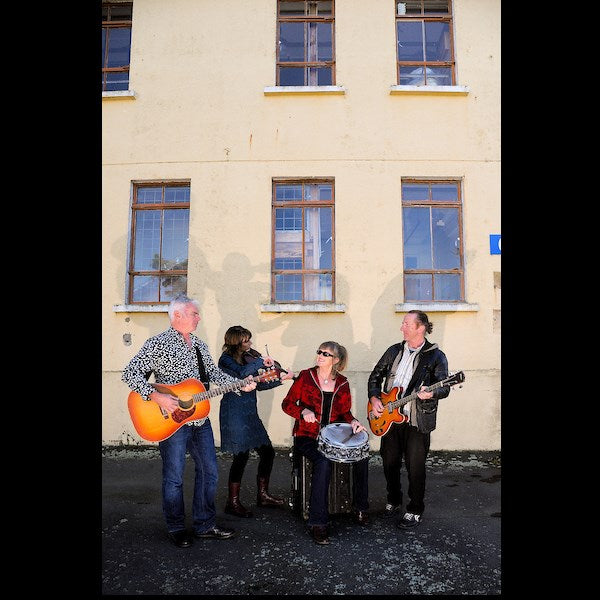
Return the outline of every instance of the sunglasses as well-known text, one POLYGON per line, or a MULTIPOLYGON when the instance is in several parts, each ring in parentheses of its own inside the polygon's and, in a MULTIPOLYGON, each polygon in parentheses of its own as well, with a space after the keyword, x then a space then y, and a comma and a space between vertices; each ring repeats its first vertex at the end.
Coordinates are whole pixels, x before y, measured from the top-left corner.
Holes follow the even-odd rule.
POLYGON ((316 353, 318 355, 322 355, 325 357, 334 357, 336 356, 328 352, 321 350, 317 350, 316 353))

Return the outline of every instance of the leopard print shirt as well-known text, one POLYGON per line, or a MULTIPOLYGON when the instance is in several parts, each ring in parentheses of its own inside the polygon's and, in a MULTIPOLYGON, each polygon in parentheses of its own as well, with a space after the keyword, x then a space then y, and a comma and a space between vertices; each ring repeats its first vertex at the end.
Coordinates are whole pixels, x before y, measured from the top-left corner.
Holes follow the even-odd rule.
MULTIPOLYGON (((149 374, 154 373, 156 383, 174 385, 188 378, 200 379, 197 357, 195 347, 199 349, 209 381, 223 385, 240 382, 240 380, 225 373, 216 365, 211 356, 207 344, 191 333, 192 348, 189 348, 182 334, 171 326, 166 331, 148 338, 136 355, 132 358, 123 371, 121 379, 126 383, 128 387, 139 394, 145 400, 149 400, 148 395, 156 390, 148 381, 149 374)), ((187 425, 202 425, 206 418, 195 421, 189 421, 187 425)))

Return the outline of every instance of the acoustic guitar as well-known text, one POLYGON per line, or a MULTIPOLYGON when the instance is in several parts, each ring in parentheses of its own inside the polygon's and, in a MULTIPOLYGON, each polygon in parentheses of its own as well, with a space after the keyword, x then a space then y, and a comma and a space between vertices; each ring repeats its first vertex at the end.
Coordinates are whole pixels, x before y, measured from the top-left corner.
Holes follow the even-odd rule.
MULTIPOLYGON (((367 416, 371 430, 375 435, 380 436, 385 435, 393 423, 402 423, 410 418, 403 414, 401 410, 404 405, 417 398, 417 392, 401 398, 399 397, 402 392, 402 388, 394 387, 388 394, 382 392, 381 399, 383 406, 383 412, 378 418, 373 411, 370 399, 367 404, 367 416)), ((464 382, 465 378, 463 371, 459 371, 445 379, 434 384, 420 391, 432 391, 444 386, 452 386, 464 382)))
POLYGON ((151 385, 159 392, 177 397, 180 406, 170 414, 154 401, 145 401, 141 395, 132 390, 128 397, 128 407, 131 419, 138 434, 147 441, 163 441, 172 435, 182 426, 190 421, 204 418, 209 414, 210 408, 209 398, 240 389, 252 381, 259 383, 273 381, 280 378, 282 370, 275 367, 260 369, 257 376, 236 382, 215 387, 207 390, 201 381, 194 378, 187 379, 177 384, 171 385, 152 383, 151 385))

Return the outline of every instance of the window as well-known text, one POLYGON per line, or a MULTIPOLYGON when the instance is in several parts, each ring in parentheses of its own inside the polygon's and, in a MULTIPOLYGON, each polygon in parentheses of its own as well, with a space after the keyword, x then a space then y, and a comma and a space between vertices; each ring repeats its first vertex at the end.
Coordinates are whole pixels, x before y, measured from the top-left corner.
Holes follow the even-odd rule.
POLYGON ((273 213, 272 302, 333 302, 335 278, 334 265, 334 184, 332 180, 316 179, 307 180, 282 180, 273 182, 273 198, 272 207, 273 213))
POLYGON ((335 84, 335 62, 333 58, 334 22, 334 0, 324 1, 292 0, 278 0, 277 86, 327 86, 335 84))
POLYGON ((159 182, 155 183, 134 184, 132 210, 132 227, 129 274, 129 303, 166 303, 179 294, 187 291, 188 246, 189 236, 190 183, 159 182))
POLYGON ((452 19, 451 0, 417 0, 401 2, 396 0, 397 74, 399 85, 451 86, 455 84, 452 30, 452 19))
POLYGON ((461 187, 459 181, 434 181, 402 180, 403 243, 404 259, 404 302, 464 302, 464 277, 462 243, 462 218, 461 187))
POLYGON ((102 91, 118 91, 129 90, 129 77, 132 13, 132 3, 102 3, 102 91))

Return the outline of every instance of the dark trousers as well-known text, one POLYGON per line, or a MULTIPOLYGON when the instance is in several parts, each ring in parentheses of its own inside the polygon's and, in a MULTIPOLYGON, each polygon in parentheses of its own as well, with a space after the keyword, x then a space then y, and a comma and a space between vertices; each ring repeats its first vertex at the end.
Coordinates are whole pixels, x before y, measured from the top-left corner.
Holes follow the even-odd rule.
MULTIPOLYGON (((304 456, 312 462, 312 470, 310 504, 307 525, 312 526, 325 526, 329 523, 328 498, 332 462, 318 450, 318 440, 303 436, 298 436, 294 438, 294 450, 304 456)), ((368 510, 368 457, 360 461, 353 463, 353 509, 363 511, 368 510)))
POLYGON ((380 448, 387 488, 387 502, 395 506, 402 505, 403 497, 401 485, 401 473, 402 461, 404 461, 408 477, 408 495, 409 501, 406 507, 406 511, 421 515, 425 508, 424 500, 426 475, 425 461, 430 447, 430 435, 419 432, 417 428, 407 423, 394 423, 382 438, 380 448))
MULTIPOLYGON (((260 446, 255 449, 259 456, 259 461, 257 469, 257 476, 263 478, 269 478, 272 470, 275 454, 274 447, 270 444, 260 446)), ((249 450, 234 455, 229 474, 229 482, 234 483, 241 483, 242 477, 249 458, 249 450)))

